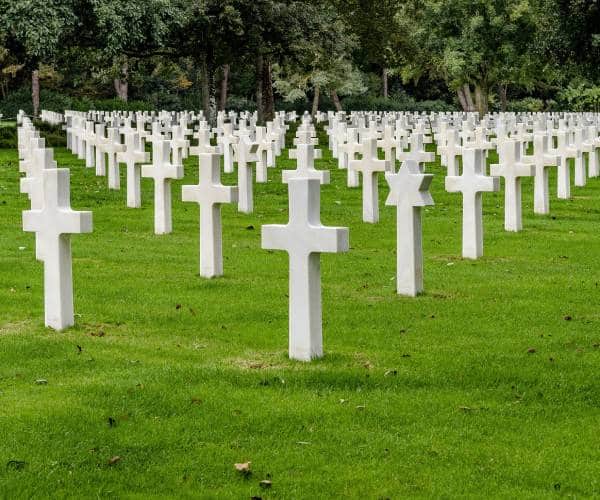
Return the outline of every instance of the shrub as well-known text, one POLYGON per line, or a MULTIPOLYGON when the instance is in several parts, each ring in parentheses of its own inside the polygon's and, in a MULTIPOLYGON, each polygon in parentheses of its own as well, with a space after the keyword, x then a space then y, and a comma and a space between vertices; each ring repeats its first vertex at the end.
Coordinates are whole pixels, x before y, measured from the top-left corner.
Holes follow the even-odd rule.
POLYGON ((594 86, 584 83, 577 86, 570 86, 558 93, 557 98, 558 103, 563 109, 573 111, 600 111, 600 86, 594 86))
POLYGON ((455 111, 456 107, 444 101, 440 100, 417 101, 412 97, 405 94, 399 94, 390 98, 363 96, 354 96, 345 98, 342 102, 343 109, 347 111, 362 111, 366 110, 375 111, 409 111, 426 112, 455 111))
POLYGON ((543 100, 531 97, 526 97, 519 100, 512 100, 508 102, 507 106, 507 110, 513 112, 537 112, 544 111, 546 107, 543 100))

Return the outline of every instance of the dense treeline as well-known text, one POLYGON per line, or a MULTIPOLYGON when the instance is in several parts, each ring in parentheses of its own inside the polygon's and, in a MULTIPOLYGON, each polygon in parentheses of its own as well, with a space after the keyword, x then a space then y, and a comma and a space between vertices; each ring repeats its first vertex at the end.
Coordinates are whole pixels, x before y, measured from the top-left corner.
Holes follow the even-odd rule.
POLYGON ((66 107, 201 108, 210 117, 220 108, 256 108, 261 121, 270 117, 277 108, 460 109, 484 112, 490 109, 598 109, 600 102, 600 2, 591 0, 85 0, 0 0, 0 112, 10 114, 22 106, 36 114, 41 105, 59 110, 66 107))

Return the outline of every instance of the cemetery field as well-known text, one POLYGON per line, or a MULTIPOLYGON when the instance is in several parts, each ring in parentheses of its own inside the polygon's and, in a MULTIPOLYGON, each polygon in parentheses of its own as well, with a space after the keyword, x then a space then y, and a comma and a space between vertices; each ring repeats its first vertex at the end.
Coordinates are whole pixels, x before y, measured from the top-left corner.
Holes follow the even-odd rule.
MULTIPOLYGON (((121 191, 108 191, 106 181, 65 149, 54 150, 58 166, 71 168, 71 203, 74 210, 93 210, 94 233, 72 237, 76 326, 60 334, 44 328, 42 264, 35 260, 34 235, 21 231, 21 212, 29 207, 26 196, 19 194, 17 150, 0 150, 0 498, 61 497, 159 498, 170 497, 245 498, 401 498, 405 496, 539 498, 561 495, 576 497, 600 496, 600 179, 591 179, 585 188, 572 188, 572 200, 556 200, 556 173, 551 174, 551 216, 533 216, 532 179, 524 179, 523 232, 510 234, 503 230, 503 193, 484 193, 485 256, 476 262, 461 259, 461 196, 444 192, 444 170, 437 162, 427 169, 435 175, 431 189, 436 205, 423 210, 424 294, 414 299, 395 294, 396 208, 383 206, 389 189, 380 175, 380 223, 362 223, 361 190, 346 188, 346 176, 326 148, 316 167, 331 169, 332 184, 321 187, 321 212, 324 225, 350 227, 350 251, 346 254, 322 254, 324 358, 308 364, 287 359, 288 305, 288 254, 260 249, 260 225, 287 222, 287 186, 281 183, 281 169, 295 167, 284 152, 266 184, 255 184, 254 214, 242 215, 233 204, 222 206, 224 277, 209 281, 198 276, 198 205, 181 202, 181 185, 197 183, 197 157, 186 159, 185 179, 173 183, 173 235, 153 235, 153 185, 143 178, 143 209, 125 207, 125 168, 121 168, 121 191), (249 475, 237 472, 233 464, 251 462, 249 475)), ((235 174, 223 174, 224 184, 238 184, 235 174)), ((328 143, 321 130, 320 145, 328 143)))

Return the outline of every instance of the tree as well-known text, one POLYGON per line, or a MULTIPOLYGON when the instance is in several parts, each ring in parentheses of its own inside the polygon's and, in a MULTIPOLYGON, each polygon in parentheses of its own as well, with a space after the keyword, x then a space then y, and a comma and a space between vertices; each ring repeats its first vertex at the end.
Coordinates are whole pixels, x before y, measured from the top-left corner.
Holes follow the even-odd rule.
POLYGON ((72 33, 77 21, 73 8, 73 1, 67 0, 0 0, 0 8, 3 13, 0 23, 6 34, 6 42, 9 49, 20 56, 32 73, 32 97, 34 116, 38 116, 40 104, 39 69, 41 63, 51 64, 54 57, 72 33))
POLYGON ((333 4, 339 13, 344 16, 351 32, 356 36, 357 42, 353 48, 354 54, 353 58, 360 68, 366 71, 374 70, 381 75, 381 92, 383 97, 388 98, 388 80, 394 57, 391 44, 392 40, 397 33, 398 25, 394 20, 401 4, 400 0, 379 0, 375 2, 371 0, 334 0, 333 4))
POLYGON ((427 0, 423 3, 416 0, 407 8, 402 10, 398 21, 406 27, 417 25, 418 29, 409 32, 412 39, 408 44, 416 50, 405 52, 405 57, 411 61, 405 69, 405 76, 418 78, 424 69, 444 79, 449 87, 455 91, 464 110, 472 111, 476 110, 485 115, 488 108, 488 97, 491 88, 501 82, 505 85, 517 80, 522 68, 532 60, 526 55, 531 48, 535 26, 531 8, 526 0, 427 0))

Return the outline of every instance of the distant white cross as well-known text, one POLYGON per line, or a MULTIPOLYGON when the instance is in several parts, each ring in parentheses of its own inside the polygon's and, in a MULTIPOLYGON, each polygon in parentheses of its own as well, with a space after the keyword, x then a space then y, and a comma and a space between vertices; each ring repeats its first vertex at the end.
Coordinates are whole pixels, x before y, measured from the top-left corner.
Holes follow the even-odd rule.
POLYGON ((95 144, 95 172, 97 176, 106 176, 106 167, 104 147, 107 145, 107 139, 105 135, 105 124, 96 124, 95 127, 94 146, 95 144))
POLYGON ((237 187, 224 186, 221 182, 220 153, 200 153, 199 158, 199 185, 182 185, 182 201, 187 202, 194 202, 198 204, 200 209, 200 276, 209 278, 223 275, 222 240, 221 213, 221 203, 235 203, 237 199, 237 187))
POLYGON ((127 207, 134 208, 139 208, 141 205, 141 181, 140 177, 141 169, 140 164, 150 161, 150 153, 137 149, 141 143, 139 136, 136 132, 125 135, 125 150, 121 152, 117 153, 117 162, 126 164, 127 190, 127 207))
POLYGON ((504 177, 505 201, 505 231, 520 231, 522 228, 522 205, 521 182, 522 177, 526 177, 535 175, 535 167, 530 163, 525 163, 521 161, 521 143, 512 139, 506 139, 499 144, 498 149, 499 164, 491 165, 490 174, 496 177, 504 177))
POLYGON ((172 232, 172 222, 171 179, 181 179, 183 176, 183 167, 180 165, 174 165, 170 163, 170 148, 169 141, 165 140, 154 140, 153 144, 152 165, 142 165, 141 176, 154 179, 154 220, 155 234, 166 234, 172 232))
POLYGON ((118 128, 109 128, 107 132, 107 139, 102 147, 102 151, 107 154, 108 160, 108 185, 109 189, 120 190, 120 171, 117 159, 118 154, 125 151, 125 145, 120 143, 120 134, 118 128))
POLYGON ((233 145, 238 171, 238 210, 243 213, 253 213, 253 179, 251 163, 257 161, 256 153, 258 148, 258 144, 250 142, 247 136, 243 135, 238 142, 233 145))
POLYGON ((347 141, 343 144, 338 146, 340 162, 339 163, 339 167, 343 169, 347 169, 347 187, 357 187, 360 185, 358 172, 349 168, 348 169, 350 162, 356 160, 357 154, 362 154, 363 146, 358 140, 358 130, 355 128, 347 128, 347 141))
POLYGON ((429 187, 433 178, 433 174, 422 174, 418 161, 412 160, 405 160, 397 173, 386 173, 385 177, 390 188, 390 192, 385 205, 397 207, 397 272, 396 285, 398 294, 410 296, 415 296, 423 291, 423 261, 422 238, 422 207, 435 204, 429 192, 429 187))
POLYGON ((435 159, 435 154, 431 152, 425 152, 424 137, 422 133, 417 132, 413 132, 410 137, 410 151, 406 152, 400 152, 397 156, 400 161, 413 160, 421 165, 427 162, 433 162, 435 159))
POLYGON ((268 138, 266 128, 259 125, 256 129, 256 142, 258 146, 257 152, 256 175, 256 183, 265 183, 268 179, 268 167, 273 166, 274 144, 272 140, 268 138))
POLYGON ((323 226, 320 220, 320 183, 319 179, 298 178, 288 180, 289 204, 289 222, 285 225, 262 225, 262 248, 287 251, 289 255, 289 356, 293 359, 306 361, 323 356, 322 329, 322 315, 320 265, 320 253, 325 252, 339 253, 347 251, 349 247, 348 228, 323 226))
POLYGON ((23 231, 36 233, 38 252, 44 263, 45 325, 56 330, 61 330, 74 324, 72 269, 70 234, 86 233, 92 231, 92 212, 75 212, 70 208, 69 169, 48 168, 42 172, 43 194, 43 202, 41 207, 23 212, 23 231))
POLYGON ((539 214, 549 214, 549 167, 559 165, 559 158, 555 155, 550 155, 548 151, 548 135, 544 132, 534 132, 533 139, 534 146, 533 155, 524 157, 525 161, 533 164, 535 169, 534 186, 534 213, 539 214))
POLYGON ((377 139, 374 137, 368 137, 363 141, 362 148, 363 151, 361 160, 353 160, 349 162, 349 169, 362 173, 362 184, 363 222, 376 223, 379 219, 378 177, 378 173, 388 171, 390 162, 378 159, 377 139))
POLYGON ((446 134, 446 144, 443 148, 444 158, 444 162, 447 168, 447 176, 458 176, 459 172, 457 156, 462 154, 462 147, 460 144, 460 138, 457 129, 447 129, 446 134))
POLYGON ((220 145, 222 150, 224 161, 224 169, 225 173, 234 173, 233 156, 233 152, 232 148, 240 139, 234 135, 233 130, 233 125, 230 123, 225 123, 223 127, 223 135, 218 138, 218 142, 220 145))
POLYGON ((85 129, 82 135, 82 137, 85 142, 85 150, 82 146, 81 150, 85 152, 81 155, 85 158, 85 164, 87 168, 92 168, 95 164, 95 150, 94 152, 96 137, 94 130, 95 125, 93 121, 85 121, 85 129))
POLYGON ((483 255, 483 215, 482 196, 483 192, 499 191, 500 185, 499 178, 486 176, 484 167, 485 161, 483 150, 476 148, 470 148, 464 147, 462 153, 463 167, 461 176, 448 176, 444 179, 447 192, 461 192, 463 197, 462 242, 462 257, 472 259, 477 259, 483 255))
POLYGON ((577 156, 577 150, 569 144, 568 137, 568 133, 565 129, 556 130, 557 146, 556 151, 551 150, 551 154, 556 153, 560 159, 560 164, 558 165, 557 178, 557 197, 560 199, 569 199, 570 197, 571 181, 569 159, 571 158, 575 159, 577 156))
POLYGON ((321 150, 316 150, 312 144, 304 143, 306 144, 298 144, 296 149, 291 157, 297 158, 297 170, 284 170, 282 173, 282 179, 283 183, 287 183, 289 179, 298 177, 305 178, 314 178, 319 180, 321 184, 328 184, 330 181, 330 172, 327 170, 316 170, 314 166, 315 153, 321 150))

